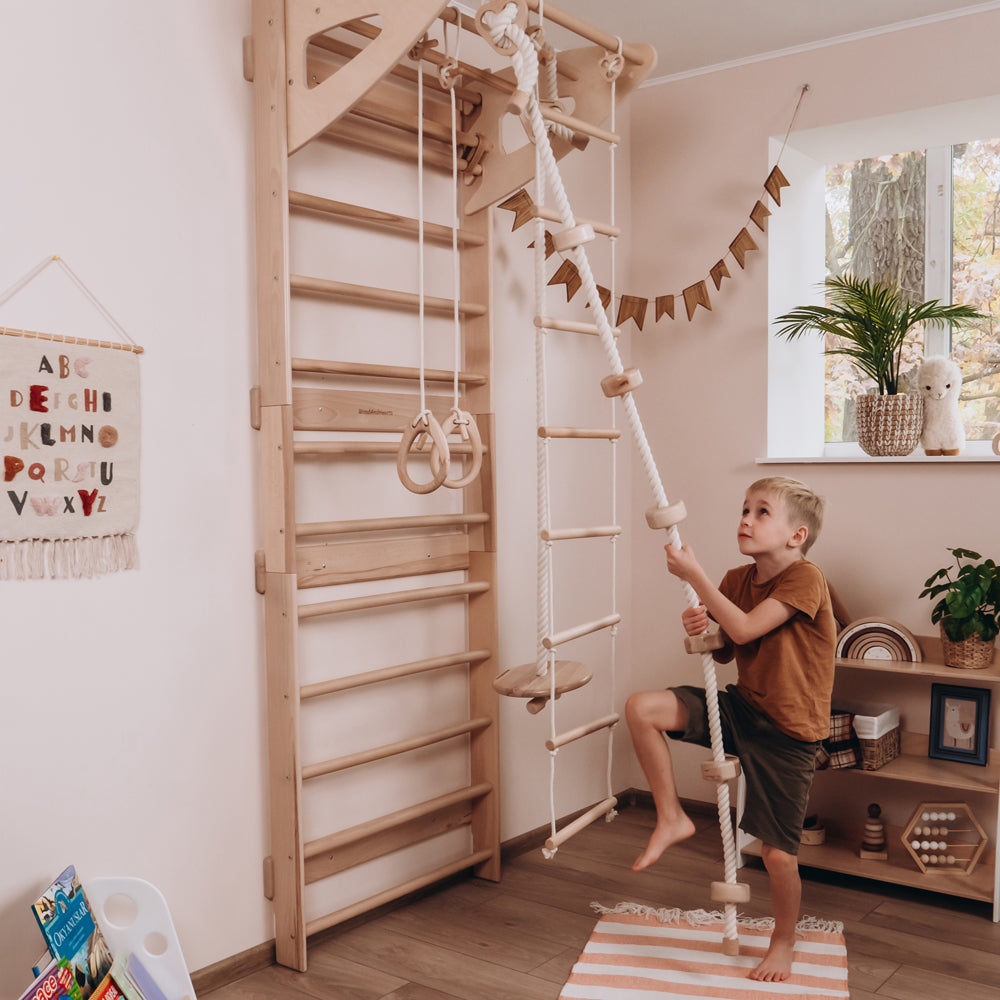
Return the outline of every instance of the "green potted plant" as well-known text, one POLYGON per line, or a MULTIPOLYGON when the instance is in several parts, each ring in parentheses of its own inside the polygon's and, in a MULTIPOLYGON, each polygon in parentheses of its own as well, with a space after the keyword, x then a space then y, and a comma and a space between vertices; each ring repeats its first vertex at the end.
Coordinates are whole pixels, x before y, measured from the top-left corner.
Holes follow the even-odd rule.
POLYGON ((940 626, 945 663, 950 666, 972 669, 984 668, 992 663, 995 641, 1000 629, 1000 567, 991 559, 984 559, 979 553, 963 548, 948 548, 955 560, 955 566, 940 569, 927 579, 920 595, 937 601, 932 610, 931 620, 940 626))
POLYGON ((807 333, 832 334, 843 340, 823 353, 848 357, 857 368, 875 382, 878 391, 857 399, 857 420, 860 446, 870 455, 908 455, 919 442, 923 416, 923 401, 919 395, 900 392, 900 371, 903 346, 915 325, 964 325, 983 317, 968 305, 942 305, 938 299, 915 304, 908 302, 899 290, 880 283, 846 275, 826 278, 826 305, 801 306, 776 318, 777 335, 792 340, 807 333))

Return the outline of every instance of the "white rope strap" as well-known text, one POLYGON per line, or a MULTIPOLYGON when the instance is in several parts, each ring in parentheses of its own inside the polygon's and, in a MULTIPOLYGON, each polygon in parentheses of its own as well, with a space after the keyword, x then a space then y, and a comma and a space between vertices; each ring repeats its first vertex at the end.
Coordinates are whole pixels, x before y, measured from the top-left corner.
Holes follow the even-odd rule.
MULTIPOLYGON (((514 22, 517 4, 508 4, 501 13, 483 19, 491 30, 494 43, 498 45, 506 39, 515 46, 511 58, 519 89, 530 94, 526 114, 530 121, 538 157, 552 191, 561 221, 565 228, 572 228, 576 224, 534 93, 538 75, 537 57, 529 38, 514 22)), ((580 245, 568 252, 576 266, 612 373, 620 375, 624 370, 585 249, 580 245)), ((630 431, 639 451, 640 460, 658 507, 667 507, 668 501, 631 392, 621 397, 630 431)), ((701 654, 708 710, 708 716, 713 758, 720 763, 725 759, 718 706, 714 659, 709 651, 701 654)), ((735 884, 737 863, 734 832, 730 818, 730 801, 728 785, 724 782, 717 782, 717 801, 725 861, 725 881, 735 884)), ((735 904, 726 903, 724 937, 731 941, 738 940, 735 904)), ((689 584, 682 582, 682 592, 689 607, 698 606, 698 596, 689 584)), ((681 539, 675 525, 667 530, 667 543, 679 547, 681 539)))

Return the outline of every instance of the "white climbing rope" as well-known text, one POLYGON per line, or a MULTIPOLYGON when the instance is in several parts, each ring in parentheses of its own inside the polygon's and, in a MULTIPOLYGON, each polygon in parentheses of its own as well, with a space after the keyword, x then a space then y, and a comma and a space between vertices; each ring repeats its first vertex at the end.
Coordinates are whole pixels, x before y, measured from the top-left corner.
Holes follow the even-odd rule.
MULTIPOLYGON (((499 49, 501 45, 511 46, 510 55, 519 90, 529 95, 524 117, 530 122, 538 162, 552 191, 561 222, 566 229, 575 228, 576 222, 548 137, 537 99, 538 64, 536 52, 528 36, 515 22, 518 11, 517 3, 508 3, 500 13, 487 13, 482 20, 490 29, 494 45, 499 49)), ((567 251, 577 268, 612 374, 621 375, 624 370, 585 249, 579 245, 567 251)), ((632 393, 626 392, 621 398, 632 437, 638 449, 642 466, 658 508, 668 507, 668 501, 632 393)), ((717 695, 718 689, 712 652, 703 652, 701 656, 713 758, 719 764, 725 760, 717 695)), ((720 831, 723 841, 725 881, 736 884, 737 860, 734 831, 730 816, 730 799, 728 783, 719 780, 716 784, 720 831)), ((738 941, 736 904, 726 902, 724 938, 728 941, 738 941)), ((699 604, 698 595, 688 583, 682 581, 682 592, 689 608, 699 604)), ((681 541, 676 525, 667 528, 667 543, 679 548, 681 541)))

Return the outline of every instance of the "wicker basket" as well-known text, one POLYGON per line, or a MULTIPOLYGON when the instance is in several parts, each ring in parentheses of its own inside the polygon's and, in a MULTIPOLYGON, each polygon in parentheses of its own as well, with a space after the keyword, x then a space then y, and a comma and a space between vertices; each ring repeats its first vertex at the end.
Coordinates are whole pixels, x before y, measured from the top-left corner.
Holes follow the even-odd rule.
POLYGON ((866 453, 873 456, 907 456, 914 450, 919 442, 923 423, 923 398, 918 395, 897 394, 893 395, 866 395, 858 397, 856 404, 856 416, 859 444, 866 453))
POLYGON ((900 729, 898 725, 876 739, 859 739, 862 760, 860 765, 863 770, 877 770, 899 756, 901 751, 900 734, 900 729))
POLYGON ((950 640, 941 627, 941 638, 944 663, 948 666, 961 669, 983 669, 990 666, 993 660, 994 652, 994 643, 982 640, 978 635, 974 635, 964 640, 954 641, 950 640))

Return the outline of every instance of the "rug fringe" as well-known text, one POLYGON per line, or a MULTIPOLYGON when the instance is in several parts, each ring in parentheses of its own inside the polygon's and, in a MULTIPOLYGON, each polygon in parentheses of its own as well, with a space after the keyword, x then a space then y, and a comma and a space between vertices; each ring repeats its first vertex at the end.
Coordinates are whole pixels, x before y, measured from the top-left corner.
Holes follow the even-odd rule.
MULTIPOLYGON (((600 915, 615 914, 625 914, 645 916, 655 919, 662 923, 680 924, 682 920, 692 926, 700 926, 723 921, 726 915, 719 911, 712 912, 701 909, 684 911, 679 908, 656 908, 630 902, 622 902, 610 908, 596 902, 591 902, 591 908, 600 915)), ((843 922, 807 916, 798 921, 795 929, 800 932, 843 933, 843 922)), ((774 925, 774 918, 754 917, 739 915, 737 921, 738 925, 751 929, 772 929, 774 925)))

